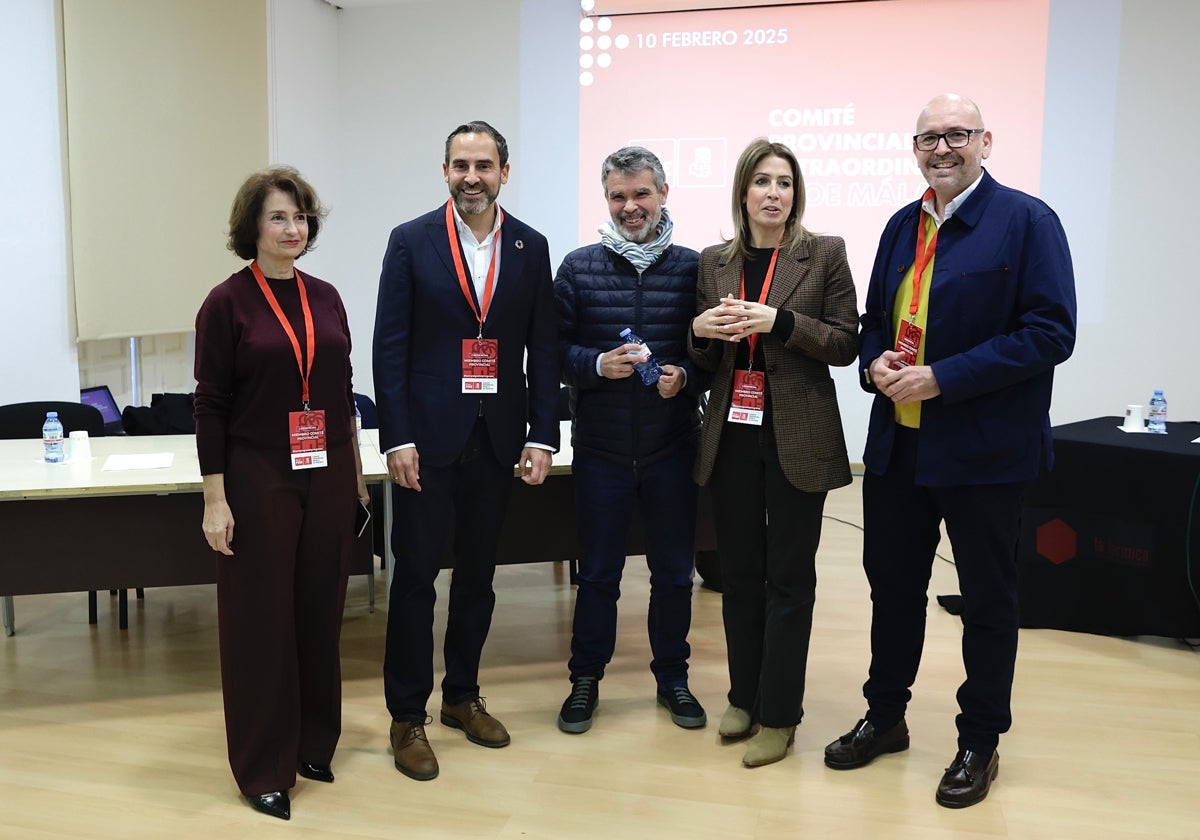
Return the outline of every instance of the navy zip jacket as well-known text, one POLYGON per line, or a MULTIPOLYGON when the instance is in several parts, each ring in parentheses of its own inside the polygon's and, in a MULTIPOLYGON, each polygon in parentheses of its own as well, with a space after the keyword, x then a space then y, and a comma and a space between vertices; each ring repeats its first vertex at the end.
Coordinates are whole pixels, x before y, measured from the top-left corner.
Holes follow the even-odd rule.
POLYGON ((555 275, 554 290, 560 327, 559 342, 563 383, 571 388, 572 447, 623 463, 650 463, 666 456, 697 435, 700 427, 699 398, 708 388, 708 374, 691 363, 686 350, 686 339, 695 313, 698 252, 674 244, 641 275, 629 261, 597 243, 570 252, 555 275), (603 379, 597 372, 597 357, 625 343, 618 334, 627 327, 646 341, 659 364, 677 365, 686 371, 686 386, 672 399, 662 399, 655 386, 645 386, 638 375, 618 380, 603 379))
MULTIPOLYGON (((1070 358, 1075 344, 1077 309, 1072 262, 1064 230, 1055 212, 1037 198, 999 184, 985 171, 977 189, 939 230, 930 291, 925 355, 942 393, 922 403, 915 478, 917 485, 935 487, 1005 483, 1035 480, 1041 466, 1053 467, 1052 439, 1049 415, 1054 367, 1070 358)), ((881 238, 861 320, 861 371, 884 351, 894 347, 893 308, 897 291, 914 258, 917 224, 923 220, 920 199, 897 212, 888 223, 881 238)), ((881 476, 889 467, 895 429, 894 403, 875 389, 864 373, 863 389, 875 394, 864 455, 866 469, 881 476)))

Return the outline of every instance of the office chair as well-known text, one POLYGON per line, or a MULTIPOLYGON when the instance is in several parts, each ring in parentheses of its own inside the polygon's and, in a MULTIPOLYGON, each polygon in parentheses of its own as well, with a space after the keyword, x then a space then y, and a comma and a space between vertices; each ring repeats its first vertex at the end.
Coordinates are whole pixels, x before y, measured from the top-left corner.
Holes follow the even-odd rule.
POLYGON ((40 438, 47 412, 56 411, 64 429, 64 438, 73 431, 86 430, 90 437, 104 436, 104 420, 98 409, 76 402, 46 401, 35 401, 0 406, 0 439, 12 440, 17 439, 40 438))
MULTIPOLYGON (((0 440, 40 438, 47 412, 54 411, 62 424, 64 437, 68 437, 72 431, 86 431, 90 437, 105 436, 105 426, 103 417, 98 409, 81 403, 58 401, 36 401, 0 406, 0 440)), ((13 596, 3 596, 4 626, 11 630, 15 625, 13 596)), ((89 624, 97 624, 97 598, 95 590, 89 590, 89 624)), ((121 608, 121 627, 127 626, 126 609, 121 608)), ((144 598, 144 591, 138 588, 137 598, 144 598)), ((125 591, 121 590, 121 603, 125 603, 125 591)), ((110 594, 119 594, 114 590, 110 590, 110 594)))

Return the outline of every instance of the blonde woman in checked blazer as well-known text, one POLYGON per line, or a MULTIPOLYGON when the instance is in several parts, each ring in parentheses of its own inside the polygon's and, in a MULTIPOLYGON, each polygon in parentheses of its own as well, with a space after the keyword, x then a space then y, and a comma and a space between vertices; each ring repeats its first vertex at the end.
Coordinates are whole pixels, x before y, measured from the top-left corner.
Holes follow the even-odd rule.
POLYGON ((842 238, 813 235, 801 225, 806 195, 798 162, 788 147, 761 139, 752 142, 738 160, 732 202, 736 230, 732 239, 702 251, 699 270, 697 312, 689 338, 689 355, 699 366, 714 373, 694 477, 712 493, 723 594, 723 612, 730 678, 729 705, 720 722, 720 735, 729 742, 752 736, 742 762, 748 768, 784 759, 801 717, 807 655, 816 585, 815 560, 827 491, 850 483, 851 476, 830 365, 845 366, 855 361, 858 350, 856 295, 842 238))

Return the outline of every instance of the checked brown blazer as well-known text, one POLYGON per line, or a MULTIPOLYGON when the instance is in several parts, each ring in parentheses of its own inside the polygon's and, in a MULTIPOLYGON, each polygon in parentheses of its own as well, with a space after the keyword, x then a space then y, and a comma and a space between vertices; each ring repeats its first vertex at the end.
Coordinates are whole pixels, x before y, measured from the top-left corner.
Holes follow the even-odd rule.
MULTIPOLYGON (((784 474, 792 485, 805 492, 822 492, 846 485, 851 479, 845 441, 830 365, 847 366, 856 360, 858 349, 856 294, 842 237, 817 236, 793 252, 780 252, 766 304, 795 313, 795 326, 786 343, 770 334, 761 335, 778 455, 784 474)), ((706 484, 712 472, 729 408, 737 345, 725 341, 697 339, 689 329, 688 354, 701 367, 713 373, 710 398, 705 414, 699 454, 694 475, 700 485, 706 484)), ((697 314, 717 305, 722 296, 739 294, 743 257, 722 263, 723 244, 704 249, 700 259, 697 296, 697 314)))

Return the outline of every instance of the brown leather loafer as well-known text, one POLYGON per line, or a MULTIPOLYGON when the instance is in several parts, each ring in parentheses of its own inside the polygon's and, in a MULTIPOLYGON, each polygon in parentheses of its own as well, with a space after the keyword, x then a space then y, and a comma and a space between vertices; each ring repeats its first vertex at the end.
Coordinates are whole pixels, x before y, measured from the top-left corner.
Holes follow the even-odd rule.
POLYGON ((441 708, 440 721, 443 725, 464 731, 468 740, 479 745, 492 748, 499 748, 508 745, 511 739, 503 724, 487 712, 482 698, 476 697, 452 706, 448 705, 443 701, 441 708))
POLYGON ((935 797, 938 804, 948 808, 962 808, 976 804, 988 796, 991 782, 998 776, 998 751, 993 751, 989 757, 969 750, 960 750, 956 754, 952 763, 946 770, 938 786, 935 797))
POLYGON ((899 752, 909 749, 909 734, 906 723, 903 719, 885 732, 878 733, 873 725, 862 718, 850 732, 825 747, 824 762, 831 769, 846 770, 864 766, 881 754, 899 752))
POLYGON ((410 778, 421 781, 430 780, 436 777, 440 771, 437 760, 427 739, 423 724, 419 722, 405 721, 393 721, 390 730, 390 738, 396 769, 410 778))

